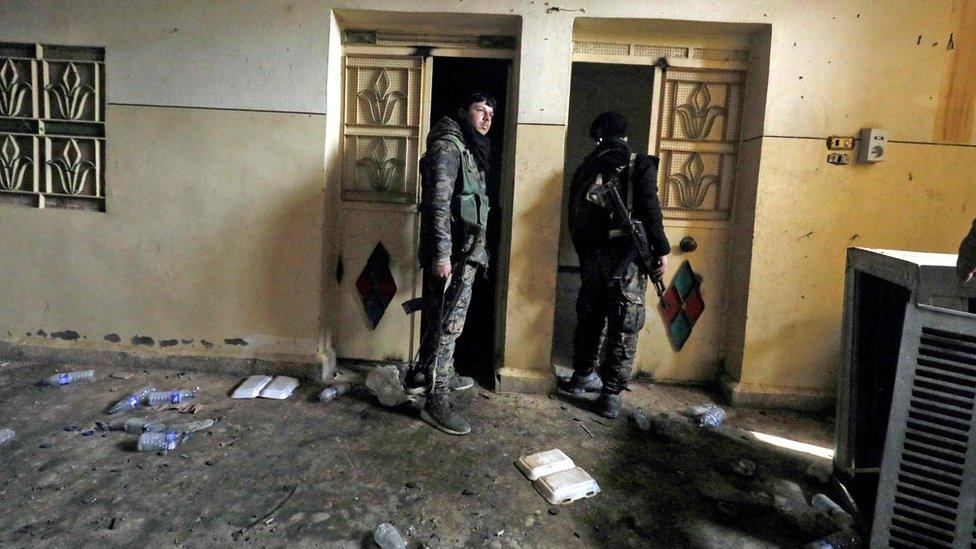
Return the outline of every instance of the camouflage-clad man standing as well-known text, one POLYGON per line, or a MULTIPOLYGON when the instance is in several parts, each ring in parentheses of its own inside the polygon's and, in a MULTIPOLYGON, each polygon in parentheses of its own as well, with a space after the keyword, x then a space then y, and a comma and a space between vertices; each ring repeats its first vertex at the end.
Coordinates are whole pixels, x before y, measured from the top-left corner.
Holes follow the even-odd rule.
POLYGON ((627 123, 623 116, 615 112, 605 112, 594 120, 589 134, 598 144, 576 171, 570 189, 569 219, 571 236, 580 261, 581 286, 576 305, 577 321, 573 351, 574 375, 560 387, 575 394, 600 391, 596 412, 608 418, 618 417, 620 409, 620 393, 627 386, 640 332, 645 322, 644 298, 647 286, 647 274, 634 260, 632 240, 622 228, 622 220, 614 219, 600 188, 603 181, 617 180, 620 194, 625 197, 633 216, 643 224, 652 254, 657 258, 657 268, 650 274, 658 278, 664 274, 670 247, 663 230, 661 207, 657 196, 657 157, 632 154, 627 141, 627 123), (606 352, 601 365, 601 344, 606 352))
POLYGON ((473 379, 455 374, 453 363, 455 343, 462 332, 476 274, 488 264, 485 233, 489 208, 486 179, 490 164, 490 143, 486 135, 491 127, 496 101, 485 93, 475 92, 466 97, 454 117, 442 117, 432 128, 427 137, 427 151, 421 161, 422 189, 419 261, 423 270, 423 334, 418 365, 406 385, 423 385, 430 390, 421 417, 427 422, 448 434, 463 435, 471 431, 470 425, 455 409, 450 398, 450 391, 471 388, 473 379))

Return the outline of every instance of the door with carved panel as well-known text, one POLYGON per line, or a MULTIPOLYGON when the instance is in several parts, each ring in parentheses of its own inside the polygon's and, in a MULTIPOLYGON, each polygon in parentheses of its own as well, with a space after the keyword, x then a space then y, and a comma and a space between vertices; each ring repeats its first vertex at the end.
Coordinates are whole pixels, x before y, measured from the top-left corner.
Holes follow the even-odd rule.
MULTIPOLYGON (((642 338, 638 356, 658 356, 653 372, 654 379, 684 382, 708 381, 714 379, 723 356, 724 316, 730 254, 730 219, 735 181, 745 71, 714 68, 700 62, 696 67, 669 67, 659 70, 655 110, 658 123, 652 126, 660 160, 658 181, 659 195, 665 219, 665 230, 673 249, 670 259, 669 278, 682 278, 682 264, 687 261, 700 281, 700 293, 690 292, 683 309, 675 319, 665 315, 664 331, 656 318, 645 330, 649 336, 642 338), (684 336, 687 342, 675 353, 661 353, 684 336)), ((674 280, 676 290, 682 287, 681 280, 674 280)))
POLYGON ((341 357, 369 360, 409 360, 413 352, 414 319, 404 314, 399 304, 418 295, 419 274, 415 260, 418 219, 417 202, 419 181, 418 164, 426 122, 427 71, 423 57, 402 55, 348 55, 344 57, 343 106, 342 177, 339 229, 339 320, 336 330, 336 347, 341 357))

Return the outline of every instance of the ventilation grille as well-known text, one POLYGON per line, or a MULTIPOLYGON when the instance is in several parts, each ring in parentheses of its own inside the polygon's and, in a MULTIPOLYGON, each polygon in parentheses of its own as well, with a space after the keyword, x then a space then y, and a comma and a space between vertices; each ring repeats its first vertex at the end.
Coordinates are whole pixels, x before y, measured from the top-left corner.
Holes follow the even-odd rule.
POLYGON ((973 451, 974 405, 976 401, 976 316, 956 314, 945 310, 912 307, 906 315, 905 326, 879 488, 872 542, 872 547, 951 547, 976 546, 976 504, 973 491, 976 478, 976 456, 973 451))
POLYGON ((727 61, 744 62, 748 61, 748 51, 738 50, 734 50, 719 48, 693 48, 692 53, 692 57, 696 59, 700 59, 722 61, 727 61))
POLYGON ((607 55, 630 55, 630 44, 603 42, 581 41, 573 41, 573 53, 582 54, 607 55))

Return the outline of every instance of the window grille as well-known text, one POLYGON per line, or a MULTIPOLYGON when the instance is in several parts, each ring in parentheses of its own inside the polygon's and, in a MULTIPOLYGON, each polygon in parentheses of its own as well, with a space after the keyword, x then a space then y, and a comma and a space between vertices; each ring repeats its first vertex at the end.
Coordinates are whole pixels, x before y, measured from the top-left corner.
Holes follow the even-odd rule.
POLYGON ((105 87, 104 48, 0 42, 0 202, 42 207, 56 207, 105 211, 105 126, 105 87))

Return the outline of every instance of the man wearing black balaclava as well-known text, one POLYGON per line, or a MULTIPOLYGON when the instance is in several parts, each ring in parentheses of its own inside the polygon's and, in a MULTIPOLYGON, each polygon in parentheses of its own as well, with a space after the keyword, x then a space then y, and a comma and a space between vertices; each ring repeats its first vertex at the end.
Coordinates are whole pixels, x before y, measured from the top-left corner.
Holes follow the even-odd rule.
POLYGON ((663 229, 661 208, 657 195, 657 157, 640 154, 633 155, 627 141, 627 121, 617 112, 605 112, 594 120, 589 135, 598 143, 576 171, 570 189, 569 212, 570 233, 579 258, 582 282, 576 305, 577 325, 574 337, 573 376, 560 384, 562 389, 578 395, 587 392, 600 392, 596 411, 608 419, 618 417, 621 405, 620 392, 625 389, 629 380, 640 331, 645 321, 644 301, 648 276, 632 258, 632 242, 618 219, 612 216, 601 190, 603 182, 615 179, 632 216, 643 223, 653 253, 658 259, 657 269, 650 274, 656 277, 663 276, 670 248, 663 229), (601 365, 600 352, 606 330, 605 356, 601 365))
POLYGON ((421 417, 435 427, 449 434, 462 435, 470 433, 470 426, 451 403, 450 391, 471 388, 473 379, 455 374, 453 363, 455 343, 463 328, 476 273, 487 266, 486 229, 489 206, 485 179, 489 169, 490 143, 487 137, 497 104, 488 94, 476 92, 467 96, 454 116, 443 117, 434 124, 427 137, 427 150, 420 162, 422 184, 419 262, 423 271, 422 337, 417 364, 407 377, 407 389, 411 392, 429 391, 421 417))

